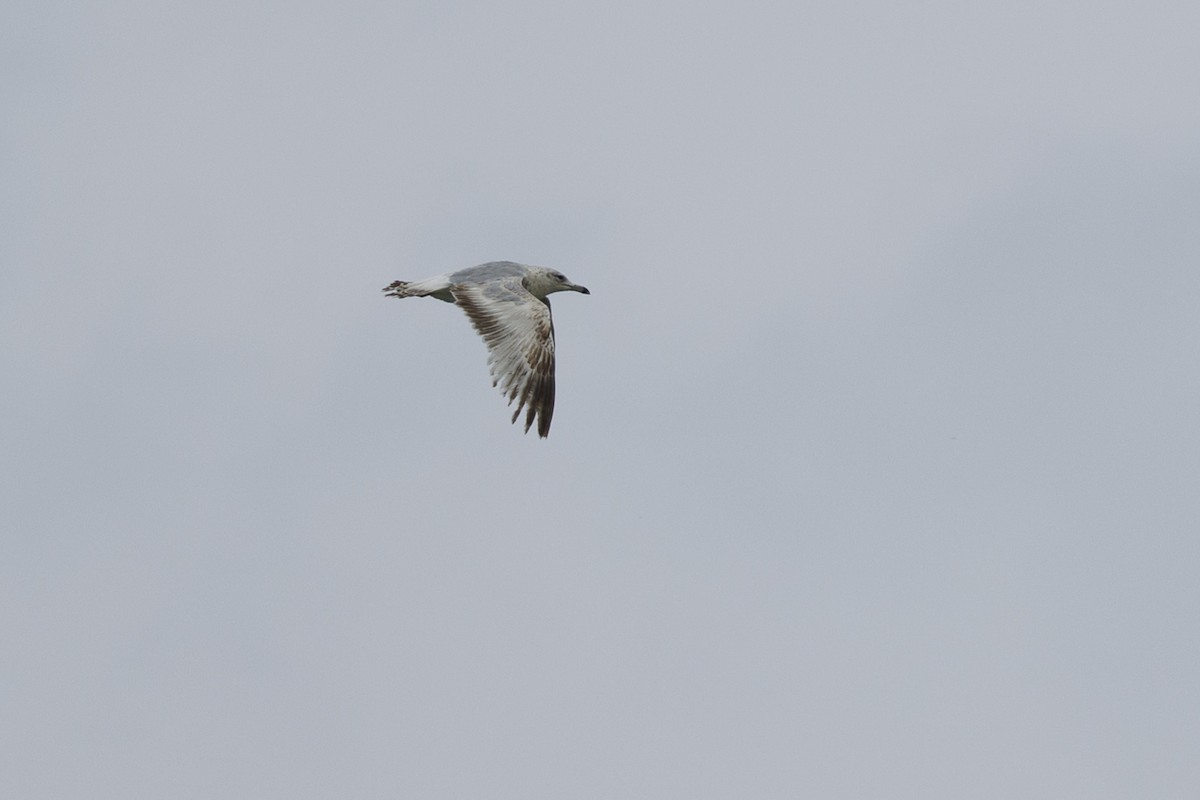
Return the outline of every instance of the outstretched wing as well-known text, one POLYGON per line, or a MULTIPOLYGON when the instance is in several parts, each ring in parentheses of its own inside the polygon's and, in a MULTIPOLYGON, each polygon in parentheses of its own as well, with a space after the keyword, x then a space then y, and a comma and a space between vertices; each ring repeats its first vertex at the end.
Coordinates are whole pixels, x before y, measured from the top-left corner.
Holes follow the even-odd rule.
POLYGON ((489 366, 494 385, 499 387, 510 403, 518 402, 512 417, 513 423, 525 409, 525 432, 529 431, 536 417, 539 436, 545 438, 549 432, 555 400, 555 348, 553 326, 549 303, 530 294, 523 286, 518 276, 504 280, 478 284, 471 283, 454 285, 449 288, 457 304, 461 306, 489 349, 489 366))

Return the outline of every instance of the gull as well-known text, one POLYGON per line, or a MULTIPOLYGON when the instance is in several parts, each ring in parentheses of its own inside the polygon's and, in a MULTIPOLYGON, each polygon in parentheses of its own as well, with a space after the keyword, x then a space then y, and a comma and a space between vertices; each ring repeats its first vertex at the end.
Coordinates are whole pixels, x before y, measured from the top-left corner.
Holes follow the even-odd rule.
POLYGON ((558 270, 508 261, 495 261, 414 282, 395 281, 383 289, 387 297, 430 297, 461 306, 489 350, 488 363, 494 386, 498 386, 510 404, 518 403, 511 420, 513 424, 525 409, 525 434, 529 431, 536 418, 539 437, 547 438, 553 413, 555 393, 555 347, 553 323, 548 295, 562 290, 591 294, 586 287, 572 283, 558 270))

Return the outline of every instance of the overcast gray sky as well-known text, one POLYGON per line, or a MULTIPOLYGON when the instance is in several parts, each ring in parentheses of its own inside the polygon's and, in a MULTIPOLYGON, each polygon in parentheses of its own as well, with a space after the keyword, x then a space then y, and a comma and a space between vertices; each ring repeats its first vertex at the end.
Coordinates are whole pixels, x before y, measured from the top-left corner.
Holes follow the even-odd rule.
POLYGON ((18 2, 0 9, 0 378, 0 796, 16 798, 1197 798, 1200 787, 1200 13, 1194 2, 464 3, 18 2), (522 435, 488 381, 485 349, 460 311, 436 301, 383 299, 379 288, 500 258, 557 267, 593 295, 557 295, 558 405, 550 439, 522 435))

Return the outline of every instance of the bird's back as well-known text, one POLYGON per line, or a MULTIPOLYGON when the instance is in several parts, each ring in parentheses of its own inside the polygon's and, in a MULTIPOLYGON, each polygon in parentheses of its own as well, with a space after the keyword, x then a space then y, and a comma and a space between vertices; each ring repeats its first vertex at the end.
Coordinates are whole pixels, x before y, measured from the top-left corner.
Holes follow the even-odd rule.
POLYGON ((484 283, 510 277, 524 277, 529 271, 529 266, 509 261, 494 261, 456 271, 448 276, 451 284, 472 283, 484 283))

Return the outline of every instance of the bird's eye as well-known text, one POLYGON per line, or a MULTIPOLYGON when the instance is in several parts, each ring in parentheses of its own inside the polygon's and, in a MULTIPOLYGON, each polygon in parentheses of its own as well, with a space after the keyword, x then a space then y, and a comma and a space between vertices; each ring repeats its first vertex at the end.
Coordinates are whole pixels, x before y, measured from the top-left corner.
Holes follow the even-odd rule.
POLYGON ((566 280, 565 276, 561 273, 553 273, 553 277, 561 282, 565 282, 566 280))

